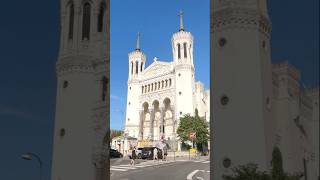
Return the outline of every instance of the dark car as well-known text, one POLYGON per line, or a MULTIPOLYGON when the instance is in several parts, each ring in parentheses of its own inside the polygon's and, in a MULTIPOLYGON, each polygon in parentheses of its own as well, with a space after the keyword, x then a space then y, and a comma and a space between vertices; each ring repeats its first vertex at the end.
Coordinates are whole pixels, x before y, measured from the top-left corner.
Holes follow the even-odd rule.
POLYGON ((121 158, 123 155, 118 151, 114 149, 110 149, 110 158, 121 158))
MULTIPOLYGON (((142 149, 144 148, 137 148, 135 152, 136 156, 137 159, 141 159, 142 157, 142 149)), ((132 151, 133 150, 129 151, 128 156, 131 160, 132 158, 132 151)))
POLYGON ((152 160, 153 158, 153 153, 155 148, 157 148, 158 152, 158 158, 160 159, 164 158, 162 156, 162 150, 156 147, 144 147, 142 150, 142 157, 140 158, 145 159, 152 160))

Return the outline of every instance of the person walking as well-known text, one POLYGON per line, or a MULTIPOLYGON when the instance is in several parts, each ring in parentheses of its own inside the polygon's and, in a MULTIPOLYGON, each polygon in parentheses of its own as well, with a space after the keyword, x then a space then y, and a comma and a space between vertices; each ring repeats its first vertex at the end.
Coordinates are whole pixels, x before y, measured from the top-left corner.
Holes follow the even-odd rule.
POLYGON ((163 153, 164 157, 163 158, 165 162, 167 159, 167 146, 164 146, 163 151, 163 153))
POLYGON ((153 153, 153 159, 155 162, 156 158, 158 161, 158 152, 157 148, 154 148, 153 153))
POLYGON ((136 147, 134 147, 132 151, 132 155, 131 153, 132 158, 130 164, 134 166, 135 165, 136 153, 136 147))

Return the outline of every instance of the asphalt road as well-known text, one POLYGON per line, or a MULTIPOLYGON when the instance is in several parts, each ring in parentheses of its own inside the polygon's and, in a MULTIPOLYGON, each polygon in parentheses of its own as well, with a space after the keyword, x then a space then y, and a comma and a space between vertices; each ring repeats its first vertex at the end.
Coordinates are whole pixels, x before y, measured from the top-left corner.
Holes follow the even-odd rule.
POLYGON ((118 160, 116 163, 116 159, 114 162, 111 162, 111 180, 171 180, 209 180, 210 168, 209 161, 204 160, 198 161, 189 161, 185 160, 177 161, 158 162, 148 161, 142 161, 133 166, 126 164, 126 160, 124 161, 118 160))

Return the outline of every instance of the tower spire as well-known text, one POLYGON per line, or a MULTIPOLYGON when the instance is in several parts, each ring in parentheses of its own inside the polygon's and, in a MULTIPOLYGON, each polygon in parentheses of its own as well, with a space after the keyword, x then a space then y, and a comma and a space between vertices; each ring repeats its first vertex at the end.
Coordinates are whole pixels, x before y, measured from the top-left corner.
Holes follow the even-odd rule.
POLYGON ((179 28, 180 31, 184 31, 183 18, 183 14, 184 14, 182 10, 181 9, 179 13, 180 19, 180 30, 179 28))
POLYGON ((140 51, 140 32, 138 32, 137 37, 136 46, 136 50, 140 51))

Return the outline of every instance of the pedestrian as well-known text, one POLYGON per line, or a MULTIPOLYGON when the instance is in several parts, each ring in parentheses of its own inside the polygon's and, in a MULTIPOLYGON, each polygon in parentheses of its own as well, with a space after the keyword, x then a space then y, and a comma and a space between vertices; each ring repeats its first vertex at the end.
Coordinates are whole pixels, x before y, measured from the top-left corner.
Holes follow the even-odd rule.
POLYGON ((132 151, 131 157, 132 157, 130 164, 133 165, 135 165, 136 153, 136 147, 134 147, 132 151))
POLYGON ((167 148, 166 145, 163 149, 164 153, 164 160, 166 161, 167 160, 166 156, 167 158, 167 148))
POLYGON ((155 162, 156 158, 158 161, 158 151, 156 147, 155 147, 153 151, 153 159, 155 162))

